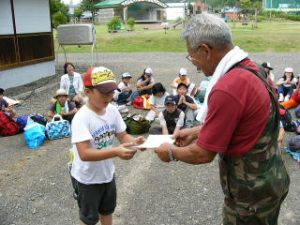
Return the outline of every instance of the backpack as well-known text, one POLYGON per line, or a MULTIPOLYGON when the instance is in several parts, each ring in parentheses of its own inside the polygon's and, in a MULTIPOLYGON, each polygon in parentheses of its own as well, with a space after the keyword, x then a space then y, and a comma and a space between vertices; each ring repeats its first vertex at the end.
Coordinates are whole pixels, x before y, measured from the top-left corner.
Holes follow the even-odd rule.
POLYGON ((136 135, 139 134, 147 133, 149 131, 150 127, 150 122, 143 117, 145 116, 139 115, 134 115, 136 114, 129 116, 125 119, 125 123, 127 127, 126 131, 130 134, 136 135))
POLYGON ((143 105, 144 100, 141 96, 137 96, 133 101, 132 104, 134 108, 139 109, 143 109, 144 108, 143 105))
POLYGON ((293 152, 299 152, 300 154, 300 135, 299 135, 292 137, 288 142, 289 151, 290 150, 293 152))
POLYGON ((3 136, 10 136, 18 134, 20 131, 20 126, 12 119, 3 112, 0 112, 0 135, 3 136))
POLYGON ((285 109, 282 107, 279 108, 280 120, 285 131, 294 132, 296 131, 296 127, 294 123, 292 123, 292 117, 290 113, 287 109, 285 109))
POLYGON ((47 122, 48 122, 46 118, 42 115, 37 113, 32 113, 34 114, 30 114, 29 116, 33 121, 38 123, 44 126, 46 126, 47 122))

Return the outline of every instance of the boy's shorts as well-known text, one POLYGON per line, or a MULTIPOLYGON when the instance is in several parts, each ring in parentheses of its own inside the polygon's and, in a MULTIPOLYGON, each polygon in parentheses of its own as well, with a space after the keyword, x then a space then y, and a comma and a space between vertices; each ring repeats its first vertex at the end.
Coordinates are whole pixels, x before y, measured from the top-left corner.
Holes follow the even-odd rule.
POLYGON ((79 182, 75 180, 75 187, 78 191, 78 195, 77 200, 79 208, 79 215, 81 221, 88 225, 96 225, 99 221, 99 215, 109 215, 113 213, 115 209, 116 205, 116 189, 115 178, 111 182, 107 183, 86 185, 79 182))

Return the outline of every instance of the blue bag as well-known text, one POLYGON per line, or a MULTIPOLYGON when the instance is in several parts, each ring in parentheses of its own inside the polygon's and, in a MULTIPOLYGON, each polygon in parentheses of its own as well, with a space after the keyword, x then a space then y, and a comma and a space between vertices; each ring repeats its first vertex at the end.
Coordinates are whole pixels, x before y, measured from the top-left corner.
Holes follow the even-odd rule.
POLYGON ((55 114, 51 122, 47 123, 46 127, 46 131, 47 135, 50 140, 59 139, 69 137, 71 134, 71 130, 69 121, 65 120, 59 114, 55 114))
POLYGON ((23 130, 27 123, 28 117, 30 116, 26 115, 20 115, 22 116, 18 116, 16 119, 16 121, 20 126, 21 130, 23 130))
POLYGON ((42 125, 30 119, 28 119, 27 124, 24 129, 24 136, 25 142, 30 149, 35 149, 41 146, 43 143, 45 139, 45 126, 42 125))

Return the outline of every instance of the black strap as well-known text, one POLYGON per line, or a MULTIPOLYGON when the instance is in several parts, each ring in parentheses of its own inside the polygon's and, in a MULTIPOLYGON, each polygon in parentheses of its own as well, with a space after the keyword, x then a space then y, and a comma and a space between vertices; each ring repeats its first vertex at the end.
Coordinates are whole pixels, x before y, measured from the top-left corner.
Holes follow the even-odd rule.
MULTIPOLYGON (((267 75, 265 76, 264 76, 261 74, 266 72, 258 65, 257 66, 260 70, 260 74, 258 71, 248 67, 244 66, 239 63, 238 63, 231 68, 239 68, 244 69, 250 72, 255 75, 262 81, 268 92, 270 97, 273 111, 272 113, 275 112, 275 121, 274 128, 278 128, 279 124, 280 115, 279 112, 279 104, 276 97, 272 87, 268 81, 267 75)), ((273 142, 278 140, 277 139, 273 138, 276 140, 272 140, 271 144, 275 143, 273 142)))

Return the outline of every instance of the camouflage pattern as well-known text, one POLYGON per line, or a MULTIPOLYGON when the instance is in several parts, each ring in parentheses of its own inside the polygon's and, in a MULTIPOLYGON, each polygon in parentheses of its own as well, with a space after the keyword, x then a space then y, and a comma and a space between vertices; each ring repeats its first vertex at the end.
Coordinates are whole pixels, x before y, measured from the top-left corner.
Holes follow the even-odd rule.
POLYGON ((219 158, 220 179, 223 191, 225 195, 223 211, 223 225, 276 225, 280 209, 281 204, 287 195, 290 181, 288 174, 281 156, 281 152, 277 145, 277 141, 279 130, 279 124, 277 102, 269 88, 268 90, 271 98, 270 115, 265 129, 257 144, 249 151, 241 157, 233 158, 220 153, 219 158))

